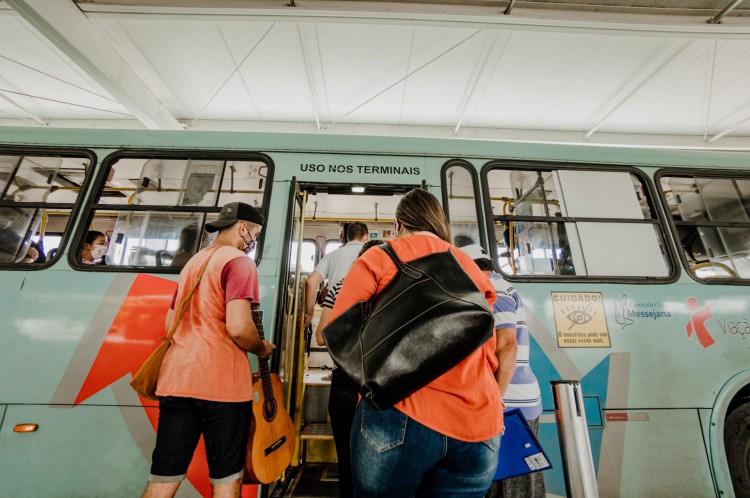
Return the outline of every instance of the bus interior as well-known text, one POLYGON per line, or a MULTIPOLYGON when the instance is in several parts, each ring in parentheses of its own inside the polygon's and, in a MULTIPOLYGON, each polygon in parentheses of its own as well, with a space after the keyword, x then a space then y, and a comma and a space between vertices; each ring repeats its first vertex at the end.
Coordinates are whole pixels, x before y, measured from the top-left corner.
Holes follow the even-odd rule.
MULTIPOLYGON (((300 303, 294 315, 286 317, 287 328, 293 333, 284 332, 285 342, 280 371, 287 387, 287 406, 298 434, 300 443, 293 461, 300 463, 288 472, 284 485, 278 486, 273 496, 337 496, 337 458, 327 411, 331 374, 334 364, 325 347, 317 345, 314 336, 322 308, 316 303, 313 321, 305 331, 300 326, 304 306, 300 303)), ((385 240, 394 237, 395 208, 404 193, 418 185, 338 184, 306 183, 300 185, 296 195, 303 214, 294 225, 297 232, 291 234, 289 272, 286 286, 288 299, 293 302, 295 291, 297 295, 296 302, 303 303, 304 283, 322 257, 334 251, 346 242, 346 229, 349 222, 363 221, 369 229, 369 239, 385 240)))

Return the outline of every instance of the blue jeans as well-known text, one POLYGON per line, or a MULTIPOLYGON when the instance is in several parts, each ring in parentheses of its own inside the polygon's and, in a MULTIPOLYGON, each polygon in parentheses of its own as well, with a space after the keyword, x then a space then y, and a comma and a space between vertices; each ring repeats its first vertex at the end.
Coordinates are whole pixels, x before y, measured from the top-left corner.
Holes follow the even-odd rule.
POLYGON ((358 407, 351 432, 351 450, 354 491, 357 498, 383 497, 395 498, 428 497, 483 497, 492 483, 498 462, 500 435, 486 441, 473 443, 461 441, 445 436, 417 422, 394 408, 379 411, 363 398, 358 407))

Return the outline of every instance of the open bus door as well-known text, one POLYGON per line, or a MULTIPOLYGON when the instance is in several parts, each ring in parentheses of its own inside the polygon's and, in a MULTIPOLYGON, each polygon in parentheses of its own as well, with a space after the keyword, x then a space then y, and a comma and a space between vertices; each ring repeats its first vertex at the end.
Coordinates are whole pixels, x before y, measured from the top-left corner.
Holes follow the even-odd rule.
POLYGON ((304 217, 307 194, 301 190, 296 178, 292 178, 290 190, 287 226, 286 244, 282 264, 282 280, 279 287, 281 293, 279 307, 278 328, 281 332, 277 339, 279 346, 280 376, 284 385, 284 402, 288 413, 294 420, 295 402, 295 383, 298 358, 297 350, 299 346, 298 338, 304 311, 301 305, 304 290, 300 276, 300 260, 302 256, 302 247, 301 243, 304 226, 304 217))
POLYGON ((333 433, 327 415, 331 371, 333 363, 324 346, 317 346, 311 332, 316 327, 322 307, 316 305, 311 328, 305 331, 302 327, 304 322, 305 282, 316 259, 337 249, 349 222, 362 221, 368 226, 369 238, 386 239, 394 236, 393 227, 396 206, 403 195, 413 188, 427 188, 426 183, 406 185, 380 184, 298 183, 293 179, 289 197, 285 255, 281 272, 278 330, 282 331, 277 340, 278 352, 285 390, 286 406, 295 426, 297 442, 292 468, 287 474, 287 482, 272 493, 271 497, 329 497, 338 495, 338 460, 333 439, 333 433), (364 192, 353 191, 354 186, 364 188, 364 192), (314 246, 315 255, 311 255, 310 246, 314 246))
MULTIPOLYGON (((295 450, 292 460, 293 468, 299 462, 300 402, 301 393, 299 388, 304 369, 299 363, 304 361, 302 353, 304 349, 304 332, 301 327, 304 317, 303 297, 304 287, 300 277, 301 244, 304 227, 304 217, 307 194, 301 190, 296 178, 292 178, 287 212, 288 215, 285 238, 287 245, 283 256, 281 278, 279 288, 279 302, 276 329, 281 332, 275 337, 278 345, 277 356, 279 363, 279 374, 283 384, 285 408, 292 418, 297 436, 295 450)), ((273 496, 280 494, 276 491, 273 496)))

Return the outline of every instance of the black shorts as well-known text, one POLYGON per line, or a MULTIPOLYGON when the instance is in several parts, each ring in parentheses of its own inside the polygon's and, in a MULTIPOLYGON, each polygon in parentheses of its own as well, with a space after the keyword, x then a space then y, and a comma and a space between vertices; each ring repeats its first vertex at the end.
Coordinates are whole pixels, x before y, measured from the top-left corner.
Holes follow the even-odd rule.
POLYGON ((204 436, 210 479, 212 484, 221 484, 233 481, 242 476, 252 416, 252 402, 219 402, 169 396, 160 398, 160 410, 156 444, 153 452, 150 482, 178 482, 184 478, 201 434, 204 436))

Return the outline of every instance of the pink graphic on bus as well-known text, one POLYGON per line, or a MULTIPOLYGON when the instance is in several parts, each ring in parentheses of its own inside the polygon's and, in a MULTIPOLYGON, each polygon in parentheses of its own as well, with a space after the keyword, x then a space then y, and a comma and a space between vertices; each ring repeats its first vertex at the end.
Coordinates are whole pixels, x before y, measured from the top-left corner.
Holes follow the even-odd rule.
POLYGON ((703 348, 707 348, 712 345, 715 341, 711 336, 704 323, 713 316, 708 305, 699 308, 699 303, 694 297, 690 297, 687 301, 688 306, 695 312, 686 325, 687 336, 690 337, 694 331, 703 348))

